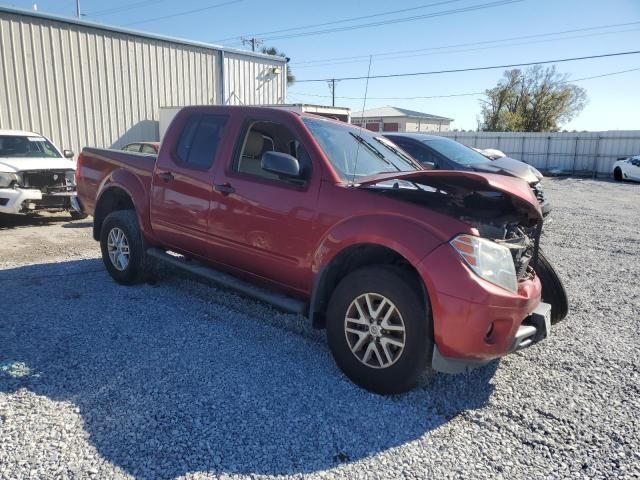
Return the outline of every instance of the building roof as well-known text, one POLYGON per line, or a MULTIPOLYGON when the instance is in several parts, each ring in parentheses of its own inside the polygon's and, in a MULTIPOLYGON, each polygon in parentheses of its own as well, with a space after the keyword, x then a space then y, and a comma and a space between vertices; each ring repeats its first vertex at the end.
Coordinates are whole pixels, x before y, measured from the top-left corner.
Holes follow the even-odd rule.
POLYGON ((367 118, 398 117, 417 118, 433 120, 448 121, 453 121, 453 118, 444 117, 430 114, 391 106, 384 106, 386 107, 381 107, 353 113, 352 118, 367 118))
POLYGON ((283 57, 266 54, 239 49, 230 48, 219 45, 208 43, 150 33, 137 30, 107 25, 101 23, 73 18, 60 15, 42 13, 38 11, 29 10, 5 6, 0 6, 0 14, 5 13, 9 14, 20 15, 55 21, 106 31, 113 32, 151 39, 164 41, 224 52, 266 59, 279 63, 288 63, 287 59, 283 57))

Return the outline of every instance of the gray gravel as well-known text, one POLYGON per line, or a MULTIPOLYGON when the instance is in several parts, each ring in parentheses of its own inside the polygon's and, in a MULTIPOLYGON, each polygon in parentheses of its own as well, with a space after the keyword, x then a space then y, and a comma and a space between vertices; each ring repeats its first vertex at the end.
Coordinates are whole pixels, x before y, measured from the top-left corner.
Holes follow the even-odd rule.
POLYGON ((640 477, 640 427, 639 278, 640 185, 571 179, 546 181, 546 190, 555 207, 542 241, 547 255, 562 273, 571 299, 571 314, 548 341, 469 374, 454 376, 438 375, 405 396, 380 397, 355 387, 336 369, 321 332, 313 331, 305 320, 180 276, 164 276, 157 284, 130 288, 116 286, 103 270, 88 222, 68 222, 65 218, 46 217, 37 221, 0 219, 0 478, 145 478, 266 477, 279 476, 325 478, 567 478, 640 477))

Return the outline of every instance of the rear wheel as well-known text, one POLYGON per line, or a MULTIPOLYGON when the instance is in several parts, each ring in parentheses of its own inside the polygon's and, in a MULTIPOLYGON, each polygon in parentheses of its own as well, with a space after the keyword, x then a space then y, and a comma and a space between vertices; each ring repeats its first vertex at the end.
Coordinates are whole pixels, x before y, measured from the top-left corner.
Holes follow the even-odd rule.
POLYGON ((614 180, 617 181, 621 181, 623 180, 622 171, 620 167, 616 167, 614 170, 614 180))
POLYGON ((551 305, 551 324, 555 324, 563 320, 568 315, 568 299, 566 291, 562 282, 556 271, 540 249, 539 251, 536 271, 542 286, 542 301, 551 305))
POLYGON ((101 231, 100 242, 103 261, 111 277, 117 282, 124 285, 131 285, 144 282, 149 271, 149 267, 143 238, 140 231, 135 210, 120 210, 111 213, 104 220, 101 231))
POLYGON ((343 279, 336 288, 331 298, 327 314, 327 334, 329 346, 338 366, 355 384, 374 392, 384 394, 403 392, 413 387, 426 367, 433 351, 432 329, 430 311, 413 280, 411 272, 397 267, 380 265, 364 268, 353 272, 343 279))

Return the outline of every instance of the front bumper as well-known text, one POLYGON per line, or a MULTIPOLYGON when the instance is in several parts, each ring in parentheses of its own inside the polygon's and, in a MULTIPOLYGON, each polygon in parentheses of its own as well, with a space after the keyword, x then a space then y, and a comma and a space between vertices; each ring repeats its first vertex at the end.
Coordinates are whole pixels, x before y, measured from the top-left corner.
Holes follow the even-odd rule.
MULTIPOLYGON (((551 305, 544 303, 540 303, 538 307, 524 320, 516 332, 510 349, 507 354, 529 347, 548 337, 550 332, 550 323, 551 305)), ((453 374, 465 372, 484 365, 492 361, 493 359, 478 360, 472 359, 451 358, 443 355, 435 345, 432 360, 432 368, 438 372, 453 374)))
POLYGON ((71 198, 76 195, 75 191, 52 193, 43 193, 39 189, 18 188, 4 188, 0 189, 0 213, 13 214, 17 214, 26 213, 38 210, 46 210, 69 209, 71 205, 71 198))
POLYGON ((539 327, 540 312, 546 308, 541 303, 541 284, 535 274, 519 282, 517 294, 510 292, 482 279, 467 267, 450 245, 443 244, 428 255, 420 264, 418 270, 428 289, 432 313, 435 345, 434 354, 436 370, 442 363, 439 359, 453 360, 458 364, 473 366, 481 365, 514 351, 514 342, 520 338, 516 349, 531 345, 543 338, 543 328, 539 327), (534 325, 535 331, 521 326, 534 325))

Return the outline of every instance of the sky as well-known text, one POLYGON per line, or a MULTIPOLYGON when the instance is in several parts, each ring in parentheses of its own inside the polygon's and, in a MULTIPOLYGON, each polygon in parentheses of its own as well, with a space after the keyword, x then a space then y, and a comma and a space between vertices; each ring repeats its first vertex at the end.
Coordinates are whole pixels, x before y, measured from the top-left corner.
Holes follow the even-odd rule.
MULTIPOLYGON (((241 48, 240 37, 255 37, 287 54, 297 81, 288 91, 288 101, 294 103, 332 104, 328 82, 307 82, 303 80, 367 76, 371 56, 370 75, 433 71, 513 64, 640 50, 640 0, 427 0, 384 1, 380 0, 325 0, 321 2, 297 0, 185 0, 178 2, 171 0, 81 0, 81 12, 86 20, 159 34, 241 48), (354 28, 364 24, 375 24, 362 28, 354 28)), ((496 85, 505 69, 492 69, 481 71, 369 80, 366 104, 364 99, 367 80, 337 81, 336 86, 336 105, 349 107, 356 111, 388 105, 454 118, 451 128, 468 130, 477 128, 482 95, 476 94, 496 85)), ((631 72, 575 82, 587 90, 588 103, 580 115, 562 127, 571 130, 591 130, 640 129, 640 54, 560 63, 557 70, 576 79, 635 69, 631 72)), ((76 0, 12 0, 4 4, 29 9, 36 3, 40 12, 75 16, 76 0)))

